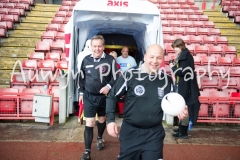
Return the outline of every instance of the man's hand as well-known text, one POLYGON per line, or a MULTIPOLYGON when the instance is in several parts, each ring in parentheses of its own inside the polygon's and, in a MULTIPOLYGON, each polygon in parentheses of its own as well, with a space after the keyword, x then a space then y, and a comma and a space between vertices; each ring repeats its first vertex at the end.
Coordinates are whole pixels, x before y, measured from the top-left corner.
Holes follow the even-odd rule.
POLYGON ((172 68, 174 66, 176 66, 172 63, 169 64, 170 68, 172 68))
POLYGON ((114 122, 112 122, 108 124, 107 127, 108 134, 113 137, 117 138, 118 136, 118 131, 117 124, 114 122))
POLYGON ((81 103, 84 104, 83 101, 83 96, 81 96, 83 95, 79 96, 79 103, 83 102, 81 103))
POLYGON ((188 115, 188 106, 186 105, 184 109, 178 114, 178 118, 181 120, 185 119, 188 115))
POLYGON ((101 89, 99 92, 101 94, 106 94, 104 95, 108 94, 108 93, 110 89, 106 86, 102 88, 101 89))

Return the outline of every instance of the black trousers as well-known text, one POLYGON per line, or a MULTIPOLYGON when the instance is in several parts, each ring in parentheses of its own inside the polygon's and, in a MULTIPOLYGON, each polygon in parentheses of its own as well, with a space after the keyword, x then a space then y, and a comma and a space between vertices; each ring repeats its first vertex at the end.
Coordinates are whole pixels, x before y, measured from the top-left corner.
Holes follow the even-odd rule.
POLYGON ((162 124, 159 125, 152 128, 144 129, 138 128, 131 125, 126 122, 123 122, 121 127, 119 136, 120 144, 120 155, 118 156, 118 160, 140 160, 138 159, 147 160, 154 160, 163 159, 163 141, 165 137, 165 132, 163 127, 162 124))

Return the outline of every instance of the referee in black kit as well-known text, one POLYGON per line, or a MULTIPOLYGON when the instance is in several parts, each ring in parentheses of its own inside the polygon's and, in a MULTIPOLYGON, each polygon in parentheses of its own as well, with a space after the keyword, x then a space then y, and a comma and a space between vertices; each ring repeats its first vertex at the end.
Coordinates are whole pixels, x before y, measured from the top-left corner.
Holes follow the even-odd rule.
MULTIPOLYGON (((162 124, 163 112, 161 106, 161 101, 164 96, 165 95, 173 90, 172 81, 171 77, 164 73, 160 69, 164 56, 163 49, 159 45, 155 44, 149 46, 145 55, 144 56, 144 63, 137 69, 128 70, 124 75, 119 78, 109 94, 107 100, 106 110, 107 118, 107 130, 109 134, 114 137, 119 137, 120 143, 120 153, 117 160, 139 160, 140 156, 144 160, 159 160, 163 159, 163 141, 165 136, 165 132, 162 124), (125 95, 124 109, 123 113, 124 117, 119 134, 118 131, 117 125, 115 122, 115 104, 122 95, 125 95)), ((178 115, 179 119, 184 119, 188 114, 187 107, 178 115)))
POLYGON ((104 39, 101 35, 97 35, 91 38, 91 42, 92 54, 88 55, 82 59, 82 63, 80 68, 79 83, 80 88, 79 89, 80 96, 79 97, 79 102, 82 102, 84 105, 84 115, 86 118, 86 124, 84 132, 85 150, 81 159, 82 160, 91 160, 91 147, 93 136, 93 128, 95 125, 95 120, 96 112, 98 115, 98 121, 97 126, 98 128, 97 147, 98 150, 102 150, 104 147, 102 136, 106 127, 106 96, 115 83, 116 79, 118 75, 116 70, 118 69, 115 61, 113 57, 105 53, 104 52, 104 47, 105 43, 104 39))

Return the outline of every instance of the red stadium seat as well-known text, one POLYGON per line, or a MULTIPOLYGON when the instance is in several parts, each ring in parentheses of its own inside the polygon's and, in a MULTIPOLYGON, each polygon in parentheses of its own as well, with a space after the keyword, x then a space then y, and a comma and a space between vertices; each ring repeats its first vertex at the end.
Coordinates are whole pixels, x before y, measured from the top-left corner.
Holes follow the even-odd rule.
POLYGON ((213 44, 214 45, 216 41, 215 42, 215 37, 209 36, 203 36, 203 44, 213 44))
POLYGON ((29 11, 30 9, 29 4, 19 3, 17 3, 15 7, 15 9, 24 9, 25 11, 29 11))
POLYGON ((35 51, 38 52, 44 52, 45 53, 50 51, 50 43, 45 41, 46 42, 42 41, 40 41, 36 43, 36 46, 35 51))
POLYGON ((7 15, 8 13, 8 9, 6 8, 0 8, 0 14, 3 14, 7 15))
POLYGON ((201 81, 201 89, 204 91, 217 91, 219 86, 219 83, 218 78, 214 77, 211 78, 213 79, 207 78, 202 78, 201 81))
POLYGON ((207 28, 197 28, 197 35, 209 35, 209 29, 207 28))
POLYGON ((175 12, 171 9, 160 9, 160 13, 163 14, 173 14, 175 12))
POLYGON ((169 27, 180 27, 180 25, 181 25, 179 21, 175 20, 169 20, 168 23, 169 27))
POLYGON ((202 58, 198 56, 193 56, 195 66, 196 65, 201 65, 202 63, 202 58))
POLYGON ((69 6, 60 6, 59 11, 67 11, 68 13, 69 9, 69 6))
POLYGON ((66 61, 66 53, 62 53, 61 56, 61 61, 66 61))
POLYGON ((35 60, 22 60, 22 68, 25 70, 30 70, 30 69, 34 71, 37 69, 37 61, 35 60))
POLYGON ((50 39, 55 40, 56 31, 46 31, 48 32, 43 32, 42 37, 41 35, 41 40, 46 39, 50 39))
POLYGON ((58 61, 57 64, 57 68, 60 69, 68 69, 68 61, 58 61))
POLYGON ((20 3, 20 0, 9 0, 9 3, 20 3))
POLYGON ((62 32, 57 32, 56 36, 55 37, 56 41, 59 40, 65 40, 65 34, 62 32))
POLYGON ((206 56, 208 56, 208 47, 204 46, 195 46, 195 53, 196 55, 201 57, 206 56))
POLYGON ((198 21, 199 20, 199 16, 197 15, 190 15, 192 14, 188 15, 188 20, 191 21, 198 21))
POLYGON ((72 6, 72 1, 62 1, 62 6, 72 6))
POLYGON ((207 15, 199 15, 199 21, 208 21, 209 19, 207 15))
POLYGON ((55 17, 66 17, 67 15, 67 11, 57 11, 55 15, 55 17))
POLYGON ((216 39, 216 45, 228 46, 226 45, 228 45, 228 41, 227 37, 224 37, 220 36, 222 37, 218 37, 214 38, 216 39))
POLYGON ((237 52, 236 47, 234 46, 223 46, 223 50, 225 57, 231 57, 233 59, 235 56, 236 58, 237 52))
POLYGON ((29 58, 31 60, 35 60, 39 61, 40 60, 44 60, 45 58, 44 52, 31 52, 29 58))
POLYGON ((19 89, 20 93, 24 87, 25 88, 29 87, 29 80, 28 75, 19 73, 20 74, 16 74, 12 75, 10 85, 11 88, 15 88, 19 89))
POLYGON ((229 57, 218 57, 218 65, 223 66, 232 66, 232 59, 229 57))
POLYGON ((171 9, 171 5, 167 4, 162 4, 158 6, 160 7, 158 8, 163 9, 171 9))
POLYGON ((64 21, 64 17, 53 17, 51 23, 54 24, 62 24, 64 21))
POLYGON ((11 9, 15 8, 16 3, 6 3, 4 6, 4 8, 13 8, 11 9))
POLYGON ((65 24, 60 24, 59 28, 59 32, 64 32, 64 30, 65 24))
POLYGON ((172 34, 172 27, 162 27, 162 30, 163 34, 172 34))
POLYGON ((194 14, 197 15, 203 15, 203 11, 201 10, 194 10, 194 14))
POLYGON ((55 41, 57 42, 53 42, 50 48, 51 52, 57 52, 61 53, 65 52, 65 45, 64 41, 55 41))
POLYGON ((70 19, 70 17, 65 17, 63 23, 66 24, 67 24, 70 19))
POLYGON ((44 59, 48 60, 52 60, 56 62, 60 60, 60 54, 59 53, 49 52, 46 54, 46 58, 44 59))
POLYGON ((200 27, 203 28, 204 26, 204 22, 202 21, 193 21, 192 23, 193 27, 198 28, 196 27, 200 27))
POLYGON ((164 43, 173 43, 175 39, 174 36, 168 35, 166 35, 162 38, 164 39, 164 43))
POLYGON ((174 14, 178 14, 182 15, 184 12, 184 10, 182 9, 174 9, 173 12, 174 10, 174 14))
POLYGON ((162 26, 164 27, 168 27, 168 21, 166 20, 161 20, 162 26))
POLYGON ((214 28, 215 26, 213 22, 211 21, 204 21, 204 27, 207 28, 214 28))
POLYGON ((201 36, 197 36, 191 35, 189 37, 189 43, 192 44, 200 44, 201 46, 203 39, 202 41, 202 37, 201 36))
MULTIPOLYGON (((166 14, 164 15, 166 20, 177 20, 177 18, 175 14, 166 14)), ((161 18, 162 18, 162 17, 161 16, 161 18)))
POLYGON ((212 28, 210 28, 209 31, 209 35, 212 36, 220 36, 221 34, 220 29, 212 28))
POLYGON ((209 56, 220 57, 224 54, 223 50, 221 46, 209 46, 209 56))
POLYGON ((59 24, 48 24, 46 30, 47 31, 58 31, 59 29, 59 24))
POLYGON ((172 47, 171 45, 165 45, 166 56, 167 55, 170 53, 175 53, 175 52, 172 47))
POLYGON ((179 4, 170 4, 172 5, 167 4, 169 5, 171 9, 180 9, 181 8, 179 4))
POLYGON ((181 27, 192 27, 192 23, 193 22, 189 21, 182 20, 181 22, 180 20, 181 27))
POLYGON ((175 36, 177 34, 184 35, 184 30, 185 32, 184 28, 176 27, 172 27, 172 32, 175 36))
POLYGON ((7 22, 0 22, 0 28, 1 28, 7 31, 8 27, 7 26, 7 22))
POLYGON ((197 31, 196 28, 193 28, 185 27, 185 35, 197 35, 197 31))
POLYGON ((40 70, 55 71, 55 64, 53 60, 41 60, 40 62, 39 60, 38 67, 40 70))
POLYGON ((20 0, 20 3, 26 3, 24 4, 34 5, 34 4, 33 0, 20 0))
POLYGON ((184 12, 184 14, 189 15, 194 15, 194 11, 191 9, 185 9, 184 12))
POLYGON ((189 35, 184 36, 182 35, 174 35, 175 39, 181 38, 185 43, 186 45, 189 44, 189 35))
POLYGON ((217 65, 217 59, 215 57, 203 56, 202 59, 202 65, 209 65, 207 64, 213 65, 217 65))
POLYGON ((180 15, 182 14, 178 15, 175 16, 177 16, 177 20, 179 21, 183 20, 181 21, 187 21, 188 19, 188 15, 182 15, 184 14, 180 15))
POLYGON ((72 11, 68 11, 70 12, 67 12, 67 17, 71 17, 72 15, 72 11))
POLYGON ((233 65, 236 66, 240 66, 240 57, 234 57, 233 61, 233 65))
POLYGON ((194 5, 190 5, 190 9, 195 10, 199 10, 199 7, 198 6, 193 4, 194 5))
POLYGON ((12 93, 13 95, 7 95, 5 96, 10 96, 12 97, 8 97, 4 98, 4 96, 1 96, 0 103, 0 113, 11 114, 13 114, 17 112, 17 105, 16 101, 17 103, 16 95, 15 96, 14 93, 17 94, 19 91, 18 89, 14 88, 0 88, 0 92, 3 93, 12 93))
POLYGON ((175 4, 178 3, 174 0, 167 0, 168 4, 175 4))
POLYGON ((190 9, 190 5, 186 4, 180 4, 180 8, 183 9, 190 9))

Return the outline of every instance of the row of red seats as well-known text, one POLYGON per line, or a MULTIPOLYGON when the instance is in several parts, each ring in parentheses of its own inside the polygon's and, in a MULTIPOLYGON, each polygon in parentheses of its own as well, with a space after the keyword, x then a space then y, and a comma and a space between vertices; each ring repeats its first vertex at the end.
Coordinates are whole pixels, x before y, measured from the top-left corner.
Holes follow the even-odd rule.
MULTIPOLYGON (((27 88, 2 88, 0 89, 0 93, 1 95, 5 94, 9 94, 9 96, 1 96, 0 102, 0 112, 1 116, 4 116, 6 113, 9 117, 9 114, 14 114, 14 116, 32 116, 33 103, 34 95, 43 93, 41 89, 44 86, 39 86, 41 87, 27 88)), ((59 88, 57 87, 52 87, 52 92, 54 95, 54 114, 58 114, 59 112, 59 88)))
POLYGON ((228 100, 232 97, 238 97, 240 96, 239 93, 233 92, 230 95, 228 92, 216 91, 209 91, 211 92, 205 91, 201 91, 201 95, 199 98, 201 104, 198 116, 201 117, 211 117, 209 118, 216 117, 216 115, 218 119, 225 117, 226 118, 236 118, 240 117, 240 104, 239 102, 233 103, 228 100), (218 99, 219 103, 216 102, 218 99))
MULTIPOLYGON (((195 44, 197 45, 186 45, 186 46, 192 55, 201 57, 202 56, 206 56, 223 57, 231 57, 233 60, 234 56, 235 58, 237 53, 235 46, 230 46, 226 45, 222 46, 207 46, 201 45, 195 44)), ((165 52, 166 55, 173 54, 175 54, 175 52, 172 47, 171 44, 164 44, 165 52)))
POLYGON ((223 13, 227 13, 227 14, 229 18, 233 18, 233 22, 239 24, 240 24, 240 1, 229 1, 223 0, 222 5, 222 11, 223 13))
POLYGON ((161 19, 164 20, 175 20, 182 21, 180 20, 187 21, 207 21, 209 20, 207 15, 201 15, 191 14, 187 15, 183 14, 176 14, 178 15, 174 14, 170 13, 171 14, 165 14, 161 15, 161 19))
POLYGON ((24 9, 25 11, 29 11, 30 9, 30 5, 25 3, 2 3, 2 2, 1 0, 0 7, 1 8, 5 8, 20 9, 24 9))
POLYGON ((12 15, 27 16, 25 14, 25 10, 24 9, 20 9, 8 8, 0 8, 0 14, 2 14, 9 15, 7 14, 12 15))
POLYGON ((155 4, 161 4, 159 5, 164 4, 183 4, 194 5, 195 4, 194 0, 147 0, 155 4))
POLYGON ((56 62, 59 61, 65 61, 66 59, 66 53, 60 53, 62 54, 55 52, 46 52, 48 53, 40 52, 31 52, 29 58, 31 60, 35 60, 39 61, 42 60, 52 60, 56 62))
POLYGON ((51 39, 55 41, 60 40, 65 40, 65 34, 63 32, 51 31, 45 31, 47 32, 43 32, 41 36, 41 40, 46 39, 51 39))
POLYGON ((36 43, 35 52, 45 52, 43 53, 50 52, 56 52, 61 53, 65 52, 65 42, 64 40, 60 40, 54 41, 51 39, 44 39, 41 41, 39 41, 36 43))
POLYGON ((53 17, 51 23, 56 24, 67 24, 70 19, 70 17, 53 17))
POLYGON ((72 11, 60 11, 60 10, 56 12, 55 17, 71 17, 72 15, 72 11))
POLYGON ((199 10, 199 7, 195 5, 183 4, 162 4, 160 5, 161 4, 157 5, 158 8, 163 9, 186 9, 199 10))
POLYGON ((59 11, 67 11, 68 12, 73 10, 74 6, 60 6, 59 11))
MULTIPOLYGON (((167 35, 174 35, 178 34, 188 36, 193 35, 197 36, 201 36, 201 35, 205 37, 207 36, 211 37, 213 36, 217 36, 215 35, 219 36, 221 33, 219 29, 211 28, 212 29, 207 28, 195 27, 194 28, 188 27, 182 27, 178 26, 170 27, 163 26, 162 29, 163 34, 165 35, 169 34, 167 35)), ((195 24, 197 23, 192 23, 195 24)))
POLYGON ((227 37, 221 36, 212 36, 200 35, 196 36, 192 33, 193 34, 192 36, 190 31, 184 33, 188 34, 183 37, 184 36, 177 34, 179 35, 170 35, 164 34, 163 37, 164 43, 173 43, 176 38, 180 38, 184 40, 187 44, 197 44, 202 45, 206 44, 217 45, 228 45, 228 41, 227 37))
POLYGON ((18 15, 14 15, 4 14, 0 14, 0 21, 9 21, 13 23, 20 23, 20 16, 18 15))
POLYGON ((186 27, 193 28, 197 27, 204 28, 214 28, 214 23, 210 21, 195 21, 179 20, 161 20, 162 26, 165 27, 186 27))
POLYGON ((79 3, 79 0, 75 0, 73 1, 62 1, 62 6, 75 6, 78 1, 79 3))
POLYGON ((189 15, 203 15, 203 11, 201 10, 186 9, 160 9, 160 13, 163 14, 173 14, 178 15, 176 14, 189 15))
POLYGON ((31 5, 34 5, 34 0, 1 0, 1 3, 19 3, 31 5))
POLYGON ((64 32, 64 28, 66 24, 53 24, 51 23, 47 25, 46 30, 47 31, 53 31, 60 32, 64 32))

